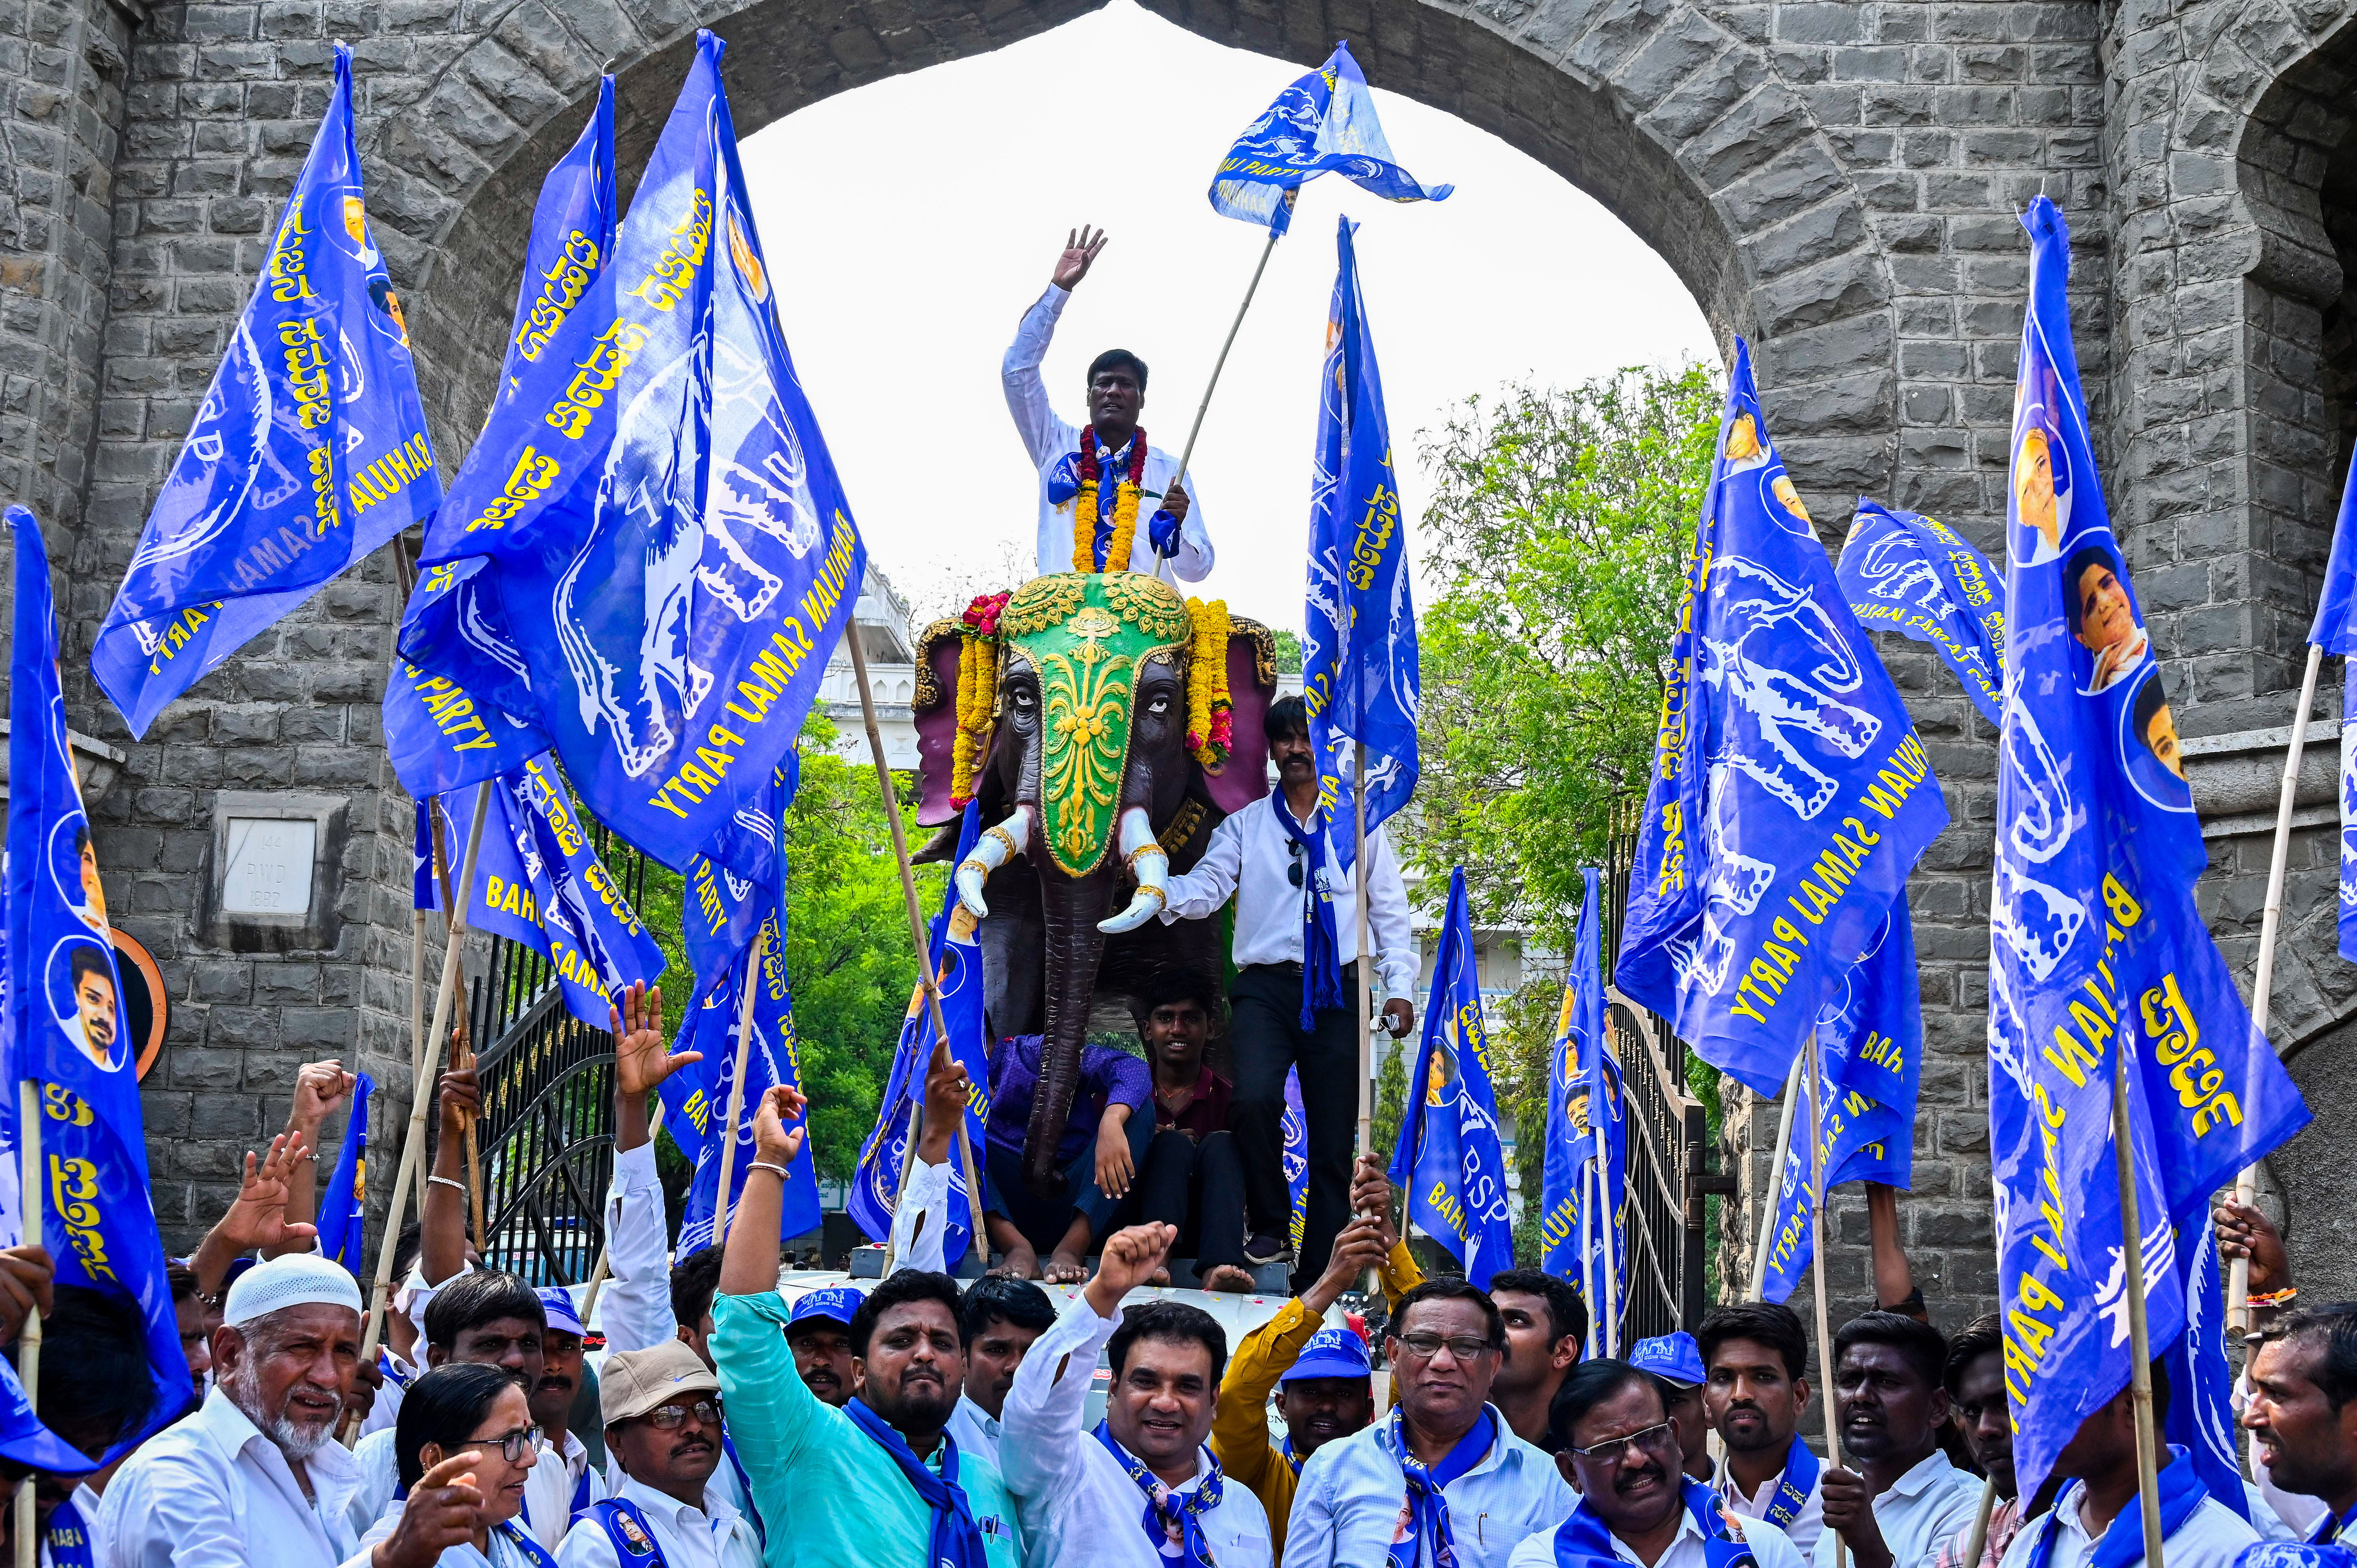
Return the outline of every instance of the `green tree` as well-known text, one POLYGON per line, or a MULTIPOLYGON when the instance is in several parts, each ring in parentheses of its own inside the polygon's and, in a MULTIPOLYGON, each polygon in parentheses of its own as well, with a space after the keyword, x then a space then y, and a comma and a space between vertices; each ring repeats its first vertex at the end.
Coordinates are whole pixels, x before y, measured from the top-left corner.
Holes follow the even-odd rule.
POLYGON ((1303 667, 1303 651, 1300 635, 1286 628, 1271 628, 1275 654, 1275 667, 1280 674, 1300 674, 1303 667))

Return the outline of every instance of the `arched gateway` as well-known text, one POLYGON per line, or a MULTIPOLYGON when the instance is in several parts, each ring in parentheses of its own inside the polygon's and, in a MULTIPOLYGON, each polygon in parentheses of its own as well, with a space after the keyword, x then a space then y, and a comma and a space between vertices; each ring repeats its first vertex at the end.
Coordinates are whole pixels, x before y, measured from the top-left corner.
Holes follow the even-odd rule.
MULTIPOLYGON (((1596 196, 1672 263, 1720 335, 1751 338, 1780 446, 1814 515, 1837 531, 1857 491, 1937 513, 1985 545, 1995 543, 2027 252, 2015 210, 2040 189, 2061 203, 2077 237, 2076 328, 2113 489, 2219 853, 2203 899, 2233 960, 2251 962, 2274 790, 2271 728, 2286 722, 2357 402, 2357 0, 1511 0, 1260 4, 1149 0, 1168 19, 1215 40, 1309 64, 1347 35, 1371 80, 1492 130, 1596 196)), ((355 45, 372 212, 413 323, 436 447, 454 462, 480 422, 521 259, 522 213, 551 158, 574 137, 601 65, 616 62, 625 177, 643 157, 701 25, 729 38, 728 88, 742 133, 835 91, 1019 40, 1080 15, 1084 4, 911 0, 58 0, 18 9, 0 44, 7 209, 0 217, 0 454, 10 495, 41 508, 68 571, 69 693, 78 723, 128 756, 92 813, 123 924, 158 957, 172 1029, 146 1092, 160 1209, 169 1226, 220 1211, 237 1155, 277 1121, 295 1062, 337 1051, 385 1070, 406 1057, 407 815, 380 747, 376 707, 398 604, 388 561, 339 584, 209 679, 135 746, 77 669, 148 505, 203 391, 328 91, 334 38, 355 45), (292 789, 320 800, 330 908, 280 951, 211 946, 199 908, 224 792, 292 789)), ((1914 886, 1929 1027, 1910 1240, 1927 1294, 1976 1311, 1992 1294, 1985 1127, 1986 849, 1994 791, 1991 737, 1921 649, 1895 641, 1884 652, 1910 694, 1956 818, 1914 886)), ((2357 972, 2332 956, 2331 746, 2311 753, 2276 1016, 2319 1120, 2308 1144, 2339 1139, 2357 972)), ((2357 1226, 2350 1160, 2286 1161, 2296 1223, 2357 1226)), ((1757 1116, 1730 1115, 1747 1195, 1765 1172, 1757 1116)), ((2309 1245, 2305 1257, 2357 1259, 2357 1248, 2309 1245)))

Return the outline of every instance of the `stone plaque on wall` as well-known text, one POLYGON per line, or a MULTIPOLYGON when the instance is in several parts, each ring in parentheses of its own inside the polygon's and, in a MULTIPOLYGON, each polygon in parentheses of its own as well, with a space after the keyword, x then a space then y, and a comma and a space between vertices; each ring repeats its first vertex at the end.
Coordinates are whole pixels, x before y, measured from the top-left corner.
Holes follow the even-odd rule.
POLYGON ((326 950, 336 947, 341 922, 337 912, 348 807, 346 798, 282 792, 221 791, 214 798, 209 860, 195 930, 199 941, 232 951, 326 950))

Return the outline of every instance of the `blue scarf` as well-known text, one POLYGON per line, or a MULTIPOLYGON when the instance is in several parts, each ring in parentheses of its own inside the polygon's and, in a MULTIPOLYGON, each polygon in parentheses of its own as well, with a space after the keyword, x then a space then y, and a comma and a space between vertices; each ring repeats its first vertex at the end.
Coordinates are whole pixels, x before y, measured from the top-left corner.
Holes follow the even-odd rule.
POLYGON ((958 1455, 954 1440, 943 1430, 941 1473, 937 1476, 909 1446, 902 1435, 856 1397, 842 1407, 844 1413, 897 1465, 904 1478, 931 1512, 931 1535, 927 1562, 933 1568, 986 1568, 984 1541, 963 1489, 957 1483, 958 1455))
MULTIPOLYGON (((1704 1536, 1706 1568, 1756 1568, 1756 1559, 1737 1528, 1719 1508, 1717 1494, 1709 1487, 1691 1478, 1681 1477, 1683 1502, 1704 1536)), ((1609 1529, 1583 1498, 1555 1531, 1554 1544, 1556 1568, 1625 1568, 1614 1552, 1609 1529)))
MULTIPOLYGON (((2184 1445, 2169 1444, 2170 1462, 2158 1477, 2163 1541, 2168 1541, 2209 1496, 2184 1445)), ((2141 1508, 2133 1499, 2113 1520, 2093 1546, 2089 1568, 2127 1568, 2146 1556, 2141 1508)), ((2064 1507, 2077 1508, 2084 1488, 2075 1486, 2061 1496, 2043 1521, 2029 1568, 2049 1568, 2064 1507)))
MULTIPOLYGON (((2357 1552, 2325 1541, 2293 1542, 2263 1539, 2245 1547, 2236 1558, 2233 1568, 2357 1568, 2357 1552)), ((2337 1522, 2329 1520, 2324 1528, 2332 1529, 2337 1522)))
POLYGON ((1388 1568, 1415 1568, 1427 1537, 1434 1542, 1428 1568, 1455 1568, 1456 1551, 1444 1487, 1472 1469, 1489 1453, 1495 1440, 1494 1419, 1487 1411, 1439 1463, 1428 1468, 1415 1458, 1404 1430, 1402 1409, 1394 1406, 1389 1424, 1390 1447, 1401 1467, 1405 1483, 1402 1537, 1389 1548, 1388 1568))
MULTIPOLYGON (((1788 1533, 1801 1515, 1820 1475, 1821 1461, 1798 1434, 1793 1438, 1785 1466, 1763 1515, 1766 1520, 1788 1533)), ((1729 1484, 1734 1484, 1729 1471, 1729 1484)))
POLYGON ((1314 1029, 1316 1011, 1347 1006, 1341 982, 1339 943, 1331 899, 1320 896, 1318 886, 1326 862, 1326 834, 1309 832, 1296 822, 1286 802, 1283 789, 1272 789, 1268 798, 1276 820, 1300 853, 1297 858, 1302 868, 1303 925, 1303 985, 1298 1024, 1303 1030, 1314 1029))
POLYGON ((396 1388, 406 1390, 416 1375, 414 1369, 404 1374, 398 1367, 388 1348, 381 1348, 378 1358, 378 1366, 385 1380, 396 1388))
POLYGON ((502 1538, 535 1568, 557 1568, 556 1560, 529 1534, 519 1527, 514 1520, 509 1520, 492 1527, 490 1532, 494 1541, 502 1538))
POLYGON ((59 1505, 51 1515, 43 1541, 50 1563, 56 1568, 93 1568, 94 1556, 91 1532, 70 1497, 59 1505))
POLYGON ((616 1497, 601 1500, 589 1510, 588 1518, 603 1530, 614 1548, 618 1563, 631 1568, 668 1568, 667 1561, 640 1509, 626 1498, 616 1497))
POLYGON ((1101 1420, 1092 1434, 1147 1498, 1140 1525, 1157 1556, 1184 1564, 1186 1568, 1214 1568, 1214 1557, 1201 1529, 1201 1516, 1222 1505, 1223 1473, 1215 1456, 1206 1456, 1209 1467, 1191 1494, 1173 1491, 1111 1435, 1107 1421, 1101 1420), (1168 1546, 1180 1545, 1182 1555, 1172 1560, 1168 1546))
POLYGON ((2336 1545, 2342 1535, 2350 1532, 2353 1522, 2357 1524, 2357 1508, 2353 1508, 2349 1514, 2337 1516, 2329 1512, 2306 1544, 2316 1545, 2336 1545))

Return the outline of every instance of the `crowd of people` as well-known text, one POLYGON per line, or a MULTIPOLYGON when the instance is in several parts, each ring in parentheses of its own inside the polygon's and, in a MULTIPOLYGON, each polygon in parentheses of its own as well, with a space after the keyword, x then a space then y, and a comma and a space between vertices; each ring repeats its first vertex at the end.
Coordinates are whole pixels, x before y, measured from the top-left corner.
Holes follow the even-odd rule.
MULTIPOLYGON (((1524 1568, 2130 1568, 2143 1558, 2136 1416, 2126 1392, 2088 1415, 2036 1497, 2016 1487, 2003 1331, 1991 1316, 1943 1337, 1885 1249, 1877 1251, 1880 1306, 1834 1333, 1828 1391, 1813 1388, 1810 1337, 1790 1307, 1753 1300, 1717 1307, 1688 1332, 1638 1341, 1623 1358, 1584 1356, 1588 1315, 1566 1282, 1534 1271, 1427 1279, 1391 1223, 1390 1187, 1372 1158, 1359 1163, 1325 1266, 1270 1318, 1232 1345, 1211 1314, 1166 1295, 1125 1304, 1167 1273, 1180 1228, 1153 1219, 1104 1233, 1085 1282, 1061 1306, 1038 1283, 1000 1273, 963 1286, 942 1268, 952 1143, 969 1085, 945 1049, 928 1067, 919 1143, 891 1242, 901 1266, 876 1284, 780 1293, 780 1212, 806 1104, 794 1089, 774 1088, 755 1109, 755 1152, 726 1243, 672 1259, 649 1120, 652 1092, 683 1061, 664 1047, 658 996, 630 995, 616 1027, 616 1160, 605 1212, 613 1274, 599 1301, 605 1353, 593 1380, 576 1298, 484 1266, 467 1251, 454 1161, 476 1086, 464 1071, 441 1081, 444 1143, 377 1363, 363 1365, 361 1289, 314 1244, 308 1152, 350 1081, 335 1063, 306 1068, 288 1129, 248 1165, 239 1198, 173 1278, 194 1380, 181 1415, 102 1471, 94 1461, 152 1423, 143 1322, 120 1300, 53 1284, 39 1248, 0 1252, 0 1336, 42 1314, 40 1411, 0 1413, 0 1476, 34 1478, 44 1562, 60 1568, 848 1568, 852 1565, 1524 1568), (1372 1344, 1337 1305, 1370 1273, 1387 1296, 1379 1399, 1372 1344), (1821 1392, 1841 1443, 1837 1466, 1803 1434, 1821 1392)), ((2255 1444, 2255 1477, 2239 1498, 2211 1497, 2182 1448, 2157 1451, 2165 1556, 2171 1568, 2230 1568, 2265 1539, 2331 1546, 2357 1515, 2357 1305, 2284 1313, 2264 1306, 2239 1415, 2255 1444)), ((2263 1302, 2290 1297, 2281 1238, 2253 1209, 2220 1209, 2222 1250, 2249 1259, 2263 1302)), ((2170 1391, 2154 1367, 2158 1420, 2170 1391)))

